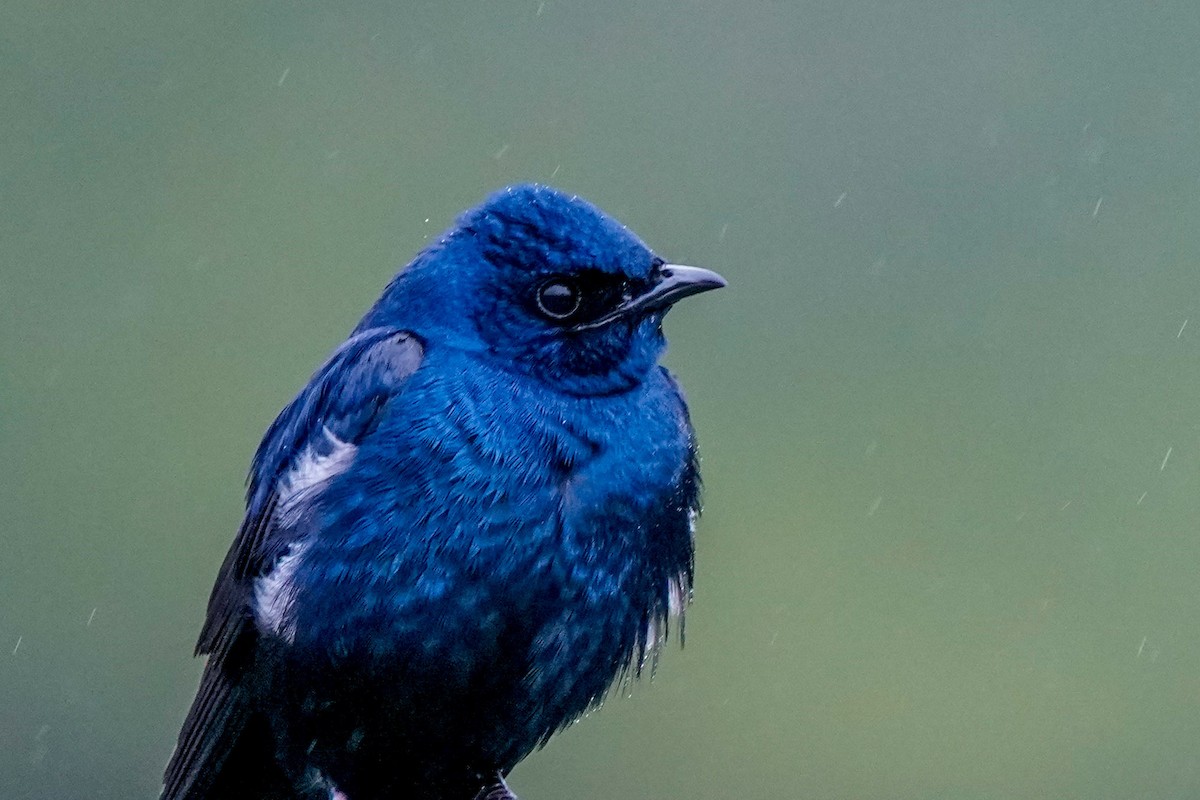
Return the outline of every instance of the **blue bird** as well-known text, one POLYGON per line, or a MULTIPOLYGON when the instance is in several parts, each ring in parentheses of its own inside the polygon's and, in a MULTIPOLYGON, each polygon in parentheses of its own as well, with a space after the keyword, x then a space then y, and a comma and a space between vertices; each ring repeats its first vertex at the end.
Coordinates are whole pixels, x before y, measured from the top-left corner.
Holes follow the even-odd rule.
POLYGON ((208 656, 200 686, 165 774, 163 800, 377 800, 460 800, 513 798, 503 779, 520 760, 598 703, 615 680, 639 674, 691 599, 699 478, 693 432, 680 387, 657 362, 664 348, 662 318, 676 300, 725 285, 711 270, 665 263, 626 228, 583 199, 536 185, 507 188, 470 211, 394 278, 352 333, 269 427, 249 470, 246 515, 217 578, 196 652, 208 656))

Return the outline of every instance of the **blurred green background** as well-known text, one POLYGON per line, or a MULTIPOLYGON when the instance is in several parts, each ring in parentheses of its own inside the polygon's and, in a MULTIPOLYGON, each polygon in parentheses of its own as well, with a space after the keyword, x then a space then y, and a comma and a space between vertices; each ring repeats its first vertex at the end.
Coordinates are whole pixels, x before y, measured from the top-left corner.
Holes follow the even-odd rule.
POLYGON ((665 257, 721 270, 731 288, 682 306, 669 321, 670 363, 686 384, 702 442, 707 491, 687 649, 667 653, 656 680, 607 705, 517 768, 513 784, 525 800, 612 798, 963 798, 1192 798, 1200 795, 1200 31, 1196 2, 793 2, 149 3, 0 2, 0 644, 0 798, 39 800, 151 798, 200 671, 190 654, 212 578, 240 518, 242 476, 262 430, 402 265, 461 210, 509 181, 544 180, 585 195, 626 221, 665 257))

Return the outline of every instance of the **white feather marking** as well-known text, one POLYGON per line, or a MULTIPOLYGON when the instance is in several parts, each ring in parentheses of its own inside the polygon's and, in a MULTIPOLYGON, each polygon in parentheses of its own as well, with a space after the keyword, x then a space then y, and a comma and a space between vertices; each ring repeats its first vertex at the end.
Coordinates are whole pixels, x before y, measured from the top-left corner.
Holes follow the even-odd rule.
POLYGON ((314 495, 321 490, 328 481, 348 468, 355 457, 357 447, 336 437, 327 427, 322 432, 327 444, 327 452, 319 454, 312 445, 307 446, 290 471, 281 478, 278 485, 280 523, 286 525, 294 524, 306 508, 314 495))
POLYGON ((681 572, 676 575, 668 578, 666 587, 667 599, 666 615, 651 617, 647 625, 645 644, 645 652, 648 654, 660 648, 666 641, 668 629, 671 620, 682 618, 693 597, 689 586, 686 572, 681 572))
POLYGON ((660 627, 658 618, 652 616, 647 625, 644 647, 644 652, 648 654, 654 650, 661 644, 660 635, 660 627))
POLYGON ((278 560, 273 570, 256 580, 254 590, 256 620, 260 629, 281 637, 290 643, 295 639, 295 620, 292 610, 296 594, 293 580, 300 561, 309 546, 307 542, 301 542, 292 546, 288 553, 278 560))
MULTIPOLYGON (((280 479, 277 489, 279 500, 276 522, 283 527, 294 527, 300 522, 315 498, 331 479, 349 467, 358 451, 355 446, 340 439, 326 428, 321 432, 326 440, 326 452, 320 453, 311 445, 307 446, 291 470, 280 479)), ((302 537, 294 542, 269 572, 256 580, 254 588, 254 610, 259 630, 277 635, 290 642, 295 638, 295 620, 292 612, 296 593, 294 577, 309 544, 302 537)))
MULTIPOLYGON (((652 617, 647 625, 644 653, 648 654, 658 649, 665 643, 668 625, 672 619, 681 619, 692 598, 692 591, 689 585, 686 572, 681 572, 667 579, 667 605, 666 614, 661 617, 652 617)), ((699 514, 697 508, 688 510, 688 525, 690 538, 694 541, 696 526, 699 514)))
POLYGON ((686 573, 682 572, 668 579, 668 616, 673 617, 681 617, 691 601, 691 591, 689 587, 686 573))

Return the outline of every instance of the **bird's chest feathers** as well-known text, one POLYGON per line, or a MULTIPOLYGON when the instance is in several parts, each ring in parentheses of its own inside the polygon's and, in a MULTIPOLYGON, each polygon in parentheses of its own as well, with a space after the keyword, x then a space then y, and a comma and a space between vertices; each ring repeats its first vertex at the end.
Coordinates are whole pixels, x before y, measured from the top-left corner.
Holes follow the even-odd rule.
POLYGON ((258 626, 288 640, 372 637, 396 647, 434 647, 443 632, 447 642, 459 641, 467 630, 476 636, 503 636, 514 620, 548 618, 568 607, 578 621, 618 616, 643 628, 656 619, 680 608, 690 584, 691 546, 687 502, 681 501, 680 485, 691 447, 674 405, 654 396, 583 399, 533 393, 503 376, 475 376, 458 381, 417 384, 363 444, 317 448, 281 480, 280 523, 295 528, 295 544, 254 587, 258 626))

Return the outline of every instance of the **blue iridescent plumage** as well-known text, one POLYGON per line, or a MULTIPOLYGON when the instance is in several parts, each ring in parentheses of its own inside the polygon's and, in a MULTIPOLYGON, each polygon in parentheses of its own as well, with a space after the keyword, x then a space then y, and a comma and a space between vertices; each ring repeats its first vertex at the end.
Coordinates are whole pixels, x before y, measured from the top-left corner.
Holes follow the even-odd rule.
POLYGON ((639 671, 690 597, 699 481, 692 431, 679 387, 657 361, 664 347, 661 318, 677 299, 724 284, 711 271, 666 264, 622 226, 586 202, 544 187, 522 186, 502 191, 471 212, 397 276, 351 335, 271 425, 251 466, 246 518, 218 576, 197 651, 210 655, 202 683, 166 775, 163 798, 310 798, 469 800, 496 788, 519 760, 593 705, 625 670, 639 671))

